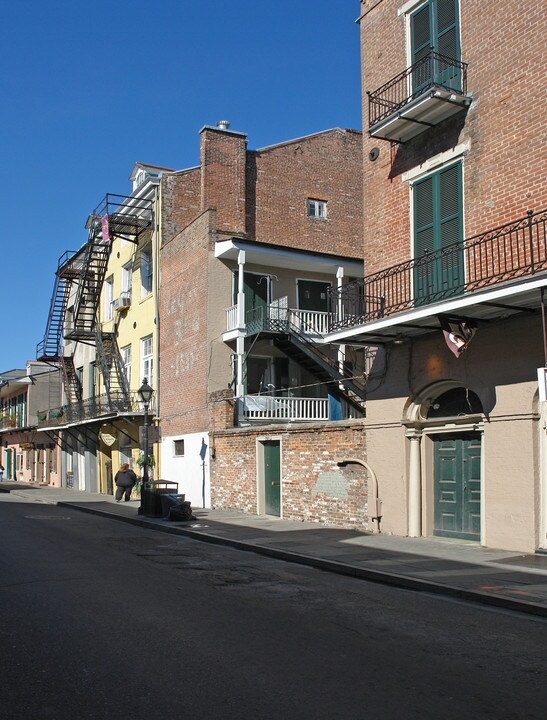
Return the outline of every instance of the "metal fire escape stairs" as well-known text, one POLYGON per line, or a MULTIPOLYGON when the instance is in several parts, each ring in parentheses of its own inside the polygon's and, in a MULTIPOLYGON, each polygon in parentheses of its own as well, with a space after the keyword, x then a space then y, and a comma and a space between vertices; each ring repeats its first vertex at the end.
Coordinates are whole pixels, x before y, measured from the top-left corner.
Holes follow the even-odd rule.
POLYGON ((77 253, 78 262, 69 263, 68 252, 60 259, 44 340, 37 346, 37 359, 61 363, 65 391, 68 401, 81 400, 82 392, 71 355, 63 354, 63 339, 71 341, 95 345, 104 382, 109 407, 116 408, 121 404, 126 410, 130 405, 129 390, 123 370, 115 333, 103 333, 97 319, 101 295, 114 238, 118 237, 138 244, 140 237, 152 225, 152 201, 126 196, 107 194, 87 220, 88 240, 82 251, 77 253), (75 286, 73 312, 70 324, 66 322, 66 312, 73 282, 75 286))
MULTIPOLYGON (((355 376, 353 368, 346 363, 342 365, 322 351, 317 343, 310 340, 310 336, 318 337, 317 332, 311 327, 309 334, 302 331, 302 323, 298 327, 292 320, 291 311, 274 307, 263 307, 248 312, 247 334, 272 339, 275 346, 291 359, 307 370, 321 382, 327 384, 330 393, 343 399, 364 414, 366 398, 365 377, 355 376)), ((257 338, 256 337, 246 355, 246 359, 257 338)))

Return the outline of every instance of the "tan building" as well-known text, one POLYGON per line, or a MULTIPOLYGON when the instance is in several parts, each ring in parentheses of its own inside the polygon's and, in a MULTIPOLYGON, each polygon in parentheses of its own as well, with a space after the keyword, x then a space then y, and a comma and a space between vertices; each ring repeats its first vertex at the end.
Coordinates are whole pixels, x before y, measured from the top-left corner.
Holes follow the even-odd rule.
POLYGON ((382 504, 382 531, 403 535, 456 537, 492 547, 528 552, 547 547, 547 448, 544 369, 546 362, 544 289, 547 284, 547 244, 545 231, 547 200, 547 156, 540 148, 545 136, 545 15, 539 0, 515 6, 450 0, 362 0, 360 16, 365 138, 364 143, 364 281, 333 294, 333 322, 328 339, 334 342, 370 342, 379 348, 367 385, 367 460, 377 476, 382 504))

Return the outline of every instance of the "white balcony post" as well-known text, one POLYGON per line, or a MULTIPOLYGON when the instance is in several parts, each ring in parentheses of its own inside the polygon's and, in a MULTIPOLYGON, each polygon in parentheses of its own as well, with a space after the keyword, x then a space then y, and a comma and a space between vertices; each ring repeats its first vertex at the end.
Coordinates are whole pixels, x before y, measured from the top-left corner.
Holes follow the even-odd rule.
POLYGON ((240 250, 238 254, 238 282, 237 305, 237 312, 238 328, 242 330, 245 326, 245 305, 244 282, 245 251, 240 250))
POLYGON ((243 335, 239 335, 236 340, 237 367, 236 390, 236 397, 241 397, 245 395, 243 368, 244 369, 245 340, 244 335, 243 335))
POLYGON ((342 319, 343 304, 342 301, 342 289, 344 273, 344 267, 339 266, 336 273, 338 294, 338 320, 342 319))

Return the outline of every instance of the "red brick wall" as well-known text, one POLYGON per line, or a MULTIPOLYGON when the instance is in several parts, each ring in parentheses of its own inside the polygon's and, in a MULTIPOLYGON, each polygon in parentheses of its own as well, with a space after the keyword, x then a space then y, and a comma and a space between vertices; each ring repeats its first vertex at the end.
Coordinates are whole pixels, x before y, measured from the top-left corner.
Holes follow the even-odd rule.
MULTIPOLYGON (((468 63, 468 90, 474 97, 467 115, 462 114, 400 146, 365 136, 363 152, 364 161, 365 231, 365 261, 367 273, 404 261, 410 253, 409 186, 400 178, 404 172, 461 143, 470 143, 464 162, 464 187, 465 237, 475 235, 524 216, 528 208, 539 210, 547 207, 547 155, 541 147, 545 137, 545 84, 544 80, 546 21, 545 7, 539 0, 516 4, 479 0, 461 0, 461 44, 462 60, 468 63), (380 157, 372 163, 367 156, 373 147, 380 147, 380 157)), ((373 91, 406 68, 404 17, 396 15, 401 0, 367 1, 362 3, 361 33, 364 129, 368 128, 368 101, 365 91, 373 91)))
POLYGON ((190 224, 200 211, 201 207, 201 175, 200 168, 194 168, 179 174, 163 175, 161 182, 161 208, 162 238, 163 244, 167 242, 190 224))
POLYGON ((199 215, 193 223, 162 247, 161 254, 160 310, 159 315, 161 320, 159 329, 160 349, 159 365, 160 373, 160 406, 161 428, 164 435, 181 434, 206 430, 208 425, 207 400, 207 375, 209 356, 207 337, 207 276, 209 244, 215 223, 215 212, 207 211, 199 215))
POLYGON ((360 258, 362 243, 362 135, 357 131, 336 129, 261 150, 249 152, 247 162, 247 229, 249 237, 258 241, 360 258), (306 203, 308 198, 327 201, 328 219, 307 218, 306 203))
POLYGON ((294 427, 288 432, 281 427, 235 429, 215 432, 210 441, 216 458, 211 461, 212 505, 217 508, 234 509, 257 514, 257 437, 281 438, 282 514, 284 518, 316 522, 339 527, 353 527, 368 528, 372 526, 367 517, 367 475, 361 466, 351 465, 346 468, 338 468, 336 461, 345 458, 366 458, 365 432, 362 425, 342 426, 332 424, 313 427, 294 427), (335 486, 344 490, 335 497, 329 495, 329 489, 335 486))
POLYGON ((217 215, 218 230, 232 234, 245 234, 245 191, 246 135, 238 133, 206 127, 200 133, 201 191, 201 209, 216 208, 217 215))

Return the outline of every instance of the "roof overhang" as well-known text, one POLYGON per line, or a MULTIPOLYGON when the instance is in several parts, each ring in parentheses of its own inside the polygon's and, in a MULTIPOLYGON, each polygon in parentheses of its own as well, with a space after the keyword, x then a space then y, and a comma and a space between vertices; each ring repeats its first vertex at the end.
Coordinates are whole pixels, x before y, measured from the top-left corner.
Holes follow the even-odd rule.
POLYGON ((271 267, 335 275, 340 267, 342 268, 345 276, 362 278, 364 273, 364 264, 361 260, 338 256, 307 252, 286 247, 275 246, 232 238, 232 239, 217 241, 215 245, 215 257, 221 260, 238 262, 239 252, 245 251, 245 263, 271 267))

